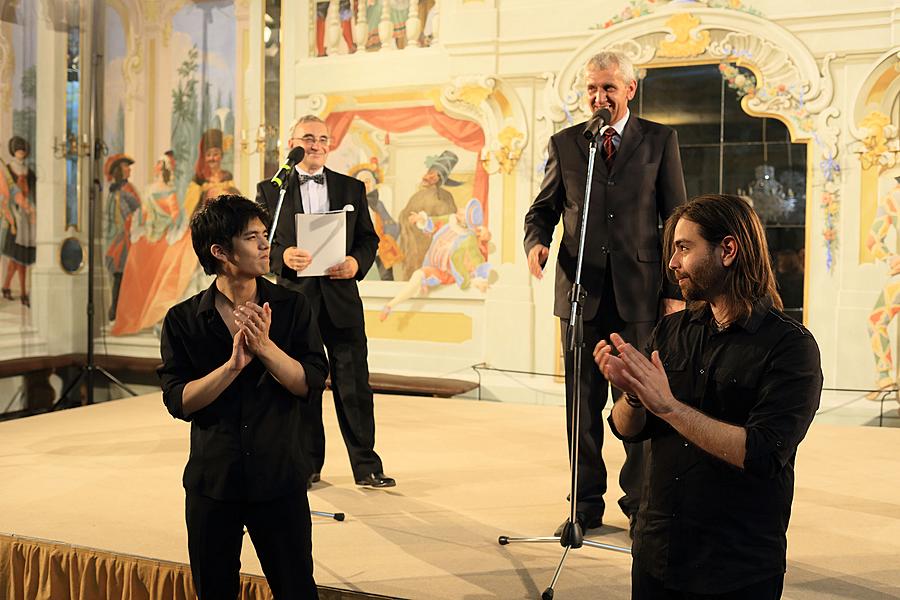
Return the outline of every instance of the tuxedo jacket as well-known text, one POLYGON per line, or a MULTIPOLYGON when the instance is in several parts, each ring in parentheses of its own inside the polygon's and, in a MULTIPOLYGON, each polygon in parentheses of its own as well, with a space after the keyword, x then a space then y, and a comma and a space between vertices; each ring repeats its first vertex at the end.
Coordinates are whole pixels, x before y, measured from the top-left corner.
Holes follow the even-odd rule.
MULTIPOLYGON (((288 247, 297 245, 294 213, 304 212, 300 190, 299 177, 296 169, 292 170, 287 182, 288 188, 277 224, 273 222, 272 227, 276 227, 270 254, 270 266, 279 283, 304 294, 320 310, 326 310, 334 325, 341 328, 364 327, 363 307, 358 290, 357 281, 362 280, 374 262, 379 239, 374 229, 367 204, 364 184, 357 180, 324 168, 330 210, 341 210, 347 205, 353 206, 353 211, 346 211, 347 225, 346 255, 356 259, 359 268, 354 279, 331 279, 327 276, 297 277, 295 270, 285 267, 283 260, 283 251, 288 247)), ((274 220, 279 194, 277 189, 268 179, 257 184, 257 202, 264 205, 274 220)))
MULTIPOLYGON (((638 118, 632 113, 625 126, 611 170, 606 167, 599 141, 595 159, 581 282, 587 294, 584 304, 584 320, 592 320, 601 309, 603 284, 607 269, 611 268, 616 308, 625 322, 656 321, 660 297, 681 298, 678 288, 666 280, 662 261, 660 224, 687 199, 676 132, 669 127, 638 118)), ((550 248, 554 229, 561 218, 563 223, 556 273, 554 314, 567 320, 571 309, 569 295, 575 275, 590 143, 582 135, 584 123, 562 130, 551 137, 545 175, 541 188, 526 216, 524 245, 526 254, 538 243, 550 248)))

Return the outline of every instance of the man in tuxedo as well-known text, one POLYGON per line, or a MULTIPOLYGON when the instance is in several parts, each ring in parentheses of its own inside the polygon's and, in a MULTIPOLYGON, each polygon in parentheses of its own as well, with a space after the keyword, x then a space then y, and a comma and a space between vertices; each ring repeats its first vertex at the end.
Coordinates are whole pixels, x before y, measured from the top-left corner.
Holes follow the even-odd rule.
MULTIPOLYGON (((623 332, 624 339, 641 347, 660 315, 684 309, 677 287, 664 281, 659 223, 687 199, 676 133, 668 127, 631 115, 627 103, 634 98, 637 86, 632 63, 621 53, 605 52, 593 56, 584 69, 586 93, 592 112, 606 107, 612 116, 608 128, 599 134, 581 276, 586 295, 583 303, 584 341, 581 360, 579 446, 576 514, 583 530, 602 526, 607 473, 602 456, 603 424, 601 413, 607 401, 608 383, 592 365, 591 350, 612 332, 623 332)), ((554 228, 562 217, 563 231, 557 260, 554 314, 561 319, 562 343, 565 349, 570 307, 569 294, 575 277, 589 146, 582 123, 563 130, 551 137, 544 182, 525 218, 524 244, 530 272, 540 280, 549 252, 554 228)), ((618 502, 632 524, 639 505, 643 466, 641 446, 626 444, 626 461, 619 478, 625 496, 618 502)), ((567 349, 565 355, 567 413, 572 420, 573 356, 567 349)), ((564 522, 556 534, 563 533, 564 522)))
MULTIPOLYGON (((286 183, 288 189, 276 228, 271 251, 271 266, 279 284, 302 293, 308 298, 313 309, 330 362, 331 385, 339 424, 348 452, 356 485, 380 488, 395 486, 395 480, 385 475, 381 459, 375 451, 375 430, 373 394, 368 380, 367 347, 363 310, 357 284, 373 264, 379 241, 370 217, 363 183, 324 167, 332 141, 326 124, 316 116, 308 115, 300 118, 292 129, 289 147, 303 146, 305 152, 304 159, 291 173, 286 183), (316 213, 345 209, 347 224, 346 256, 343 261, 329 268, 324 276, 298 277, 297 273, 307 268, 313 258, 308 249, 297 246, 294 213, 316 213)), ((322 401, 321 396, 314 398, 302 409, 301 438, 312 467, 308 480, 308 488, 319 480, 324 461, 325 439, 322 418, 322 401)), ((257 185, 257 201, 275 213, 279 193, 275 186, 265 179, 257 185)))

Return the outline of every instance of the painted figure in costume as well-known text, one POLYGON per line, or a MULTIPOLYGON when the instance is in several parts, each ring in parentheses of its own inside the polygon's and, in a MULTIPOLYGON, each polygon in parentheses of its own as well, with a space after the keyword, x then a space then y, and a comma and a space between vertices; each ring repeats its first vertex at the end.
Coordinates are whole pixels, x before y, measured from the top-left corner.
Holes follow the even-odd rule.
POLYGON ((25 306, 31 306, 27 286, 27 268, 35 262, 36 251, 35 242, 36 233, 35 220, 35 174, 25 161, 31 151, 27 140, 17 135, 9 140, 9 149, 12 159, 0 175, 3 180, 0 189, 3 219, 7 225, 7 233, 3 244, 2 253, 7 259, 2 288, 2 297, 7 300, 12 300, 11 283, 14 276, 18 276, 21 303, 25 306))
POLYGON ((150 186, 147 199, 143 204, 137 220, 132 227, 132 244, 136 243, 142 239, 152 243, 160 240, 173 230, 173 226, 180 212, 173 179, 175 165, 174 154, 170 149, 159 158, 154 166, 154 179, 150 186))
MULTIPOLYGON (((406 34, 406 21, 409 17, 409 6, 410 0, 391 0, 389 16, 394 39, 399 49, 406 48, 408 41, 406 34)), ((386 43, 378 33, 378 25, 381 21, 384 1, 380 0, 366 0, 366 22, 369 27, 369 37, 366 41, 366 50, 372 51, 380 49, 382 44, 386 43)), ((435 0, 414 0, 418 5, 419 22, 423 24, 423 30, 419 37, 419 44, 423 46, 429 46, 433 37, 433 19, 436 12, 435 0)))
POLYGON ((224 146, 224 135, 221 130, 212 128, 206 131, 201 137, 199 148, 199 153, 195 167, 195 176, 189 185, 185 194, 185 217, 190 217, 212 199, 223 194, 241 194, 234 184, 231 172, 223 169, 221 164, 224 146))
POLYGON ((106 266, 113 279, 112 298, 108 316, 109 321, 116 321, 119 293, 131 243, 131 229, 133 220, 141 205, 140 197, 136 189, 128 180, 134 160, 124 154, 115 154, 108 159, 104 168, 106 179, 110 183, 103 229, 106 246, 106 266))
MULTIPOLYGON (((866 241, 867 246, 877 260, 885 261, 889 266, 891 278, 882 290, 868 319, 867 327, 878 374, 877 389, 887 389, 896 385, 895 373, 888 327, 900 310, 900 262, 900 255, 890 249, 887 243, 888 234, 892 228, 898 229, 900 214, 900 176, 898 176, 894 187, 881 201, 866 241)), ((874 392, 866 396, 877 401, 882 395, 874 392)))
POLYGON ((381 281, 394 281, 393 267, 403 256, 397 241, 400 234, 400 226, 389 213, 384 204, 379 197, 379 186, 384 182, 384 172, 378 164, 377 159, 373 157, 370 162, 358 164, 348 171, 348 175, 362 181, 365 185, 367 201, 375 230, 379 238, 378 250, 375 261, 381 281))
POLYGON ((187 224, 181 213, 174 184, 175 161, 173 151, 166 151, 154 165, 154 180, 151 184, 145 201, 133 220, 131 234, 131 244, 119 294, 120 300, 116 320, 111 330, 113 336, 132 334, 153 326, 160 322, 168 309, 182 298, 197 267, 197 261, 193 254, 191 236, 184 228, 187 224))
MULTIPOLYGON (((339 7, 339 16, 343 36, 348 48, 348 53, 352 54, 356 52, 358 46, 353 42, 352 23, 353 12, 350 0, 340 0, 339 7)), ((327 55, 325 44, 326 20, 330 1, 318 1, 316 4, 316 38, 317 56, 322 57, 327 55)), ((358 3, 358 0, 354 0, 354 5, 358 3)))
POLYGON ((453 214, 431 217, 422 211, 409 214, 409 221, 426 234, 433 234, 432 242, 425 256, 422 267, 413 272, 404 288, 383 307, 379 319, 384 321, 396 305, 408 299, 420 296, 432 288, 455 283, 460 289, 465 290, 474 285, 481 292, 486 292, 492 267, 486 260, 486 246, 492 236, 483 223, 483 210, 480 202, 473 197, 464 209, 453 214))
MULTIPOLYGON (((399 214, 407 216, 411 213, 423 212, 429 216, 447 215, 457 212, 457 207, 451 193, 444 189, 443 186, 458 186, 462 183, 449 178, 450 174, 458 161, 458 156, 450 151, 444 151, 441 155, 428 157, 425 163, 427 170, 422 178, 419 190, 412 196, 399 214)), ((422 267, 425 255, 432 241, 431 237, 406 219, 400 219, 400 232, 399 246, 404 256, 395 267, 394 277, 399 280, 408 280, 414 271, 422 267)))

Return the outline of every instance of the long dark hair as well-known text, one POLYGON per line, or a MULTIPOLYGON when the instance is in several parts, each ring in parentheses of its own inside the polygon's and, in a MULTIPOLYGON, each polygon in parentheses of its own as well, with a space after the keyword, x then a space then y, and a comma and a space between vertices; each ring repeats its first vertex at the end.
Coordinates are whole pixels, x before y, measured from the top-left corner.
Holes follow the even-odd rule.
MULTIPOLYGON (((668 265, 674 251, 674 232, 677 222, 682 218, 697 224, 702 237, 713 245, 721 243, 725 237, 731 236, 737 241, 738 250, 735 260, 725 273, 725 291, 730 305, 729 316, 736 321, 750 316, 754 302, 763 298, 770 298, 776 308, 783 309, 783 304, 777 290, 764 228, 752 207, 743 199, 735 195, 706 194, 697 197, 675 209, 666 222, 664 234, 664 248, 665 264, 668 265)), ((667 268, 669 278, 674 281, 674 273, 667 268)), ((690 308, 701 308, 705 303, 690 308)))

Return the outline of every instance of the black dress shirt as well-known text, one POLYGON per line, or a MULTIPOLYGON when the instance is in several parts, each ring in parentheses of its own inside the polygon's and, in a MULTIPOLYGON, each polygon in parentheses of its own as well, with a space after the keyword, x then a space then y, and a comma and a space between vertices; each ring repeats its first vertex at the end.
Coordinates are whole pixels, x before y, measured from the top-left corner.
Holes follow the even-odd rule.
MULTIPOLYGON (((291 393, 270 374, 258 358, 254 358, 215 401, 185 417, 182 405, 183 390, 187 383, 201 378, 225 363, 231 357, 233 338, 214 304, 217 290, 214 282, 209 289, 171 308, 165 317, 161 340, 162 365, 158 371, 162 384, 164 404, 173 417, 191 422, 191 450, 182 481, 187 491, 219 500, 256 502, 274 499, 294 491, 304 484, 309 470, 298 439, 300 413, 298 404, 307 400, 291 393)), ((305 297, 258 277, 258 304, 269 302, 273 314, 268 337, 283 351, 303 366, 310 395, 322 393, 327 372, 327 362, 318 330, 305 297)))
MULTIPOLYGON (((659 350, 675 398, 713 418, 746 428, 746 465, 742 471, 695 446, 664 421, 648 412, 644 430, 627 441, 651 439, 651 450, 633 544, 634 558, 645 571, 671 588, 693 593, 725 593, 786 571, 786 534, 793 496, 795 455, 818 407, 823 381, 818 346, 809 331, 774 308, 769 300, 757 301, 749 318, 720 331, 714 327, 709 307, 698 313, 683 311, 664 318, 658 325, 647 348, 659 350)), ((621 438, 611 417, 609 421, 614 434, 621 438)))

